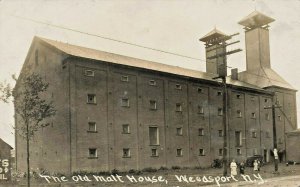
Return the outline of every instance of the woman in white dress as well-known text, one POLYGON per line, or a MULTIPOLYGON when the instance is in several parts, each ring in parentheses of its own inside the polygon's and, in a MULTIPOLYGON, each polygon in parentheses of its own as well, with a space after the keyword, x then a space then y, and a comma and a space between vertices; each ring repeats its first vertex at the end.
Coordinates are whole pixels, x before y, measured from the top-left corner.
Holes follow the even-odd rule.
POLYGON ((230 165, 231 173, 232 177, 233 176, 237 175, 237 165, 234 159, 233 159, 230 165))
POLYGON ((256 159, 253 164, 254 168, 254 171, 258 171, 258 163, 256 159))

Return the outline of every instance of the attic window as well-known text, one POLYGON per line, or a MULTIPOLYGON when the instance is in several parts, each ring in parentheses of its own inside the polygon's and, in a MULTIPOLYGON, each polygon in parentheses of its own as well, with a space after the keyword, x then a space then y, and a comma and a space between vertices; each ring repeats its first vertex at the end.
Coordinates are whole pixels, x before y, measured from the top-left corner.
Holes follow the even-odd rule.
POLYGON ((222 95, 222 91, 217 91, 217 95, 220 96, 222 95))
POLYGON ((236 96, 237 99, 240 99, 241 97, 240 93, 239 95, 238 93, 236 96))
POLYGON ((156 81, 154 80, 149 80, 149 85, 154 86, 156 86, 156 81))
POLYGON ((182 86, 180 84, 176 84, 175 87, 175 89, 180 90, 182 90, 182 86))
POLYGON ((199 87, 197 89, 198 93, 202 93, 203 91, 203 89, 199 87))
POLYGON ((85 70, 85 76, 94 77, 94 71, 92 70, 85 70))
POLYGON ((129 77, 124 75, 122 76, 121 77, 121 81, 124 82, 129 82, 129 77))

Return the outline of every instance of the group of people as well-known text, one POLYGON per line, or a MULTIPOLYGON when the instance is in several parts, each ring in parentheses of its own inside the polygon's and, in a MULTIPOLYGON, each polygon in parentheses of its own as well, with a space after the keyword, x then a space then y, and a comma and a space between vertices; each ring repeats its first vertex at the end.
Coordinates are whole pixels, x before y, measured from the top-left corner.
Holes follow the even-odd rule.
MULTIPOLYGON (((237 164, 234 159, 233 159, 231 163, 230 162, 231 175, 233 175, 233 176, 237 175, 237 169, 239 168, 240 174, 244 174, 245 172, 245 163, 242 161, 239 165, 239 166, 237 164)), ((260 161, 258 160, 254 160, 253 165, 254 166, 253 169, 255 171, 260 171, 260 161)))

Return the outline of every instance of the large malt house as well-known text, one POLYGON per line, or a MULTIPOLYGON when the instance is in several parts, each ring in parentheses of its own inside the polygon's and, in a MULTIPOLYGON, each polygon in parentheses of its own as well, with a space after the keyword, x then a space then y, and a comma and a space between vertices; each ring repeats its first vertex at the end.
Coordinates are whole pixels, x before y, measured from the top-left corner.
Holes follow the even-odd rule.
MULTIPOLYGON (((217 65, 220 61, 207 59, 206 72, 191 70, 72 45, 39 37, 35 37, 30 48, 20 75, 21 77, 33 72, 40 74, 50 85, 45 97, 53 100, 58 113, 49 121, 50 125, 40 130, 30 143, 31 165, 32 169, 43 168, 49 171, 64 172, 71 172, 80 170, 97 171, 109 171, 113 169, 122 170, 179 166, 182 167, 209 166, 214 159, 223 157, 223 95, 222 86, 218 80, 213 78, 217 76, 218 70, 217 65)), ((289 153, 286 150, 285 132, 293 130, 297 128, 296 109, 296 90, 273 70, 270 63, 269 38, 269 23, 275 20, 256 11, 239 22, 245 29, 247 70, 240 73, 233 71, 231 76, 227 76, 228 98, 228 111, 229 159, 235 158, 238 162, 258 153, 264 157, 265 162, 272 161, 273 138, 272 121, 272 110, 263 108, 275 102, 283 107, 276 109, 276 124, 278 148, 283 161, 289 153)), ((16 159, 17 169, 25 171, 26 167, 26 143, 24 139, 16 134, 16 159)), ((216 29, 199 39, 204 42, 216 40, 226 35, 216 29)), ((207 56, 219 53, 218 43, 206 46, 207 56)), ((16 128, 23 124, 16 115, 16 128)), ((16 90, 21 89, 22 85, 17 83, 16 90)))

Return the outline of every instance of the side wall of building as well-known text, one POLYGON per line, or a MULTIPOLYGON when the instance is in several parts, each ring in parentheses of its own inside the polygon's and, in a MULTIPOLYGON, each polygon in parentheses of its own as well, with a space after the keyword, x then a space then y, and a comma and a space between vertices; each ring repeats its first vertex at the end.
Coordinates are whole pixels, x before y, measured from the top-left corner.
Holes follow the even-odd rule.
MULTIPOLYGON (((70 172, 70 142, 69 111, 68 72, 63 67, 62 63, 65 58, 63 54, 54 49, 49 47, 41 42, 34 42, 26 62, 24 65, 21 76, 23 77, 34 73, 40 75, 43 79, 44 82, 49 83, 48 92, 41 95, 44 99, 54 101, 54 106, 57 111, 55 116, 46 121, 49 125, 38 130, 30 141, 30 156, 31 166, 32 170, 45 169, 52 172, 70 172)), ((24 124, 19 115, 16 114, 15 120, 16 126, 16 166, 18 171, 26 171, 27 167, 26 161, 27 155, 25 138, 21 136, 19 130, 24 124)), ((17 88, 19 91, 23 89, 22 84, 19 84, 17 88)))
MULTIPOLYGON (((139 169, 150 167, 156 168, 177 166, 184 167, 209 167, 214 158, 222 158, 223 139, 222 106, 222 89, 219 85, 150 71, 145 71, 104 62, 74 58, 69 60, 71 72, 71 99, 73 108, 72 123, 72 161, 73 159, 72 170, 90 170, 99 171, 116 169, 120 170, 139 169), (95 95, 96 103, 87 103, 87 95, 95 95), (97 130, 93 132, 89 131, 90 123, 95 123, 97 130), (94 76, 87 76, 85 71, 93 72, 94 76), (96 155, 90 155, 91 151, 96 150, 96 155), (152 135, 150 131, 157 132, 152 135)), ((262 92, 246 91, 240 88, 229 88, 229 115, 230 157, 241 161, 255 154, 264 154, 267 162, 270 156, 270 149, 272 149, 271 112, 264 109, 265 103, 271 101, 271 96, 262 92), (241 145, 236 145, 236 131, 241 132, 241 145)))

